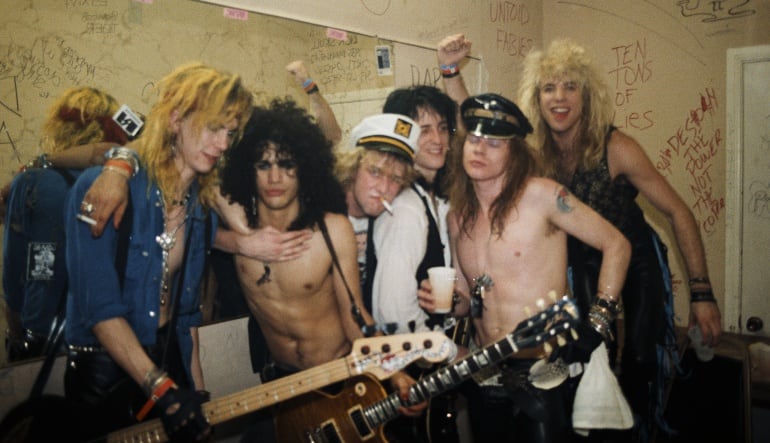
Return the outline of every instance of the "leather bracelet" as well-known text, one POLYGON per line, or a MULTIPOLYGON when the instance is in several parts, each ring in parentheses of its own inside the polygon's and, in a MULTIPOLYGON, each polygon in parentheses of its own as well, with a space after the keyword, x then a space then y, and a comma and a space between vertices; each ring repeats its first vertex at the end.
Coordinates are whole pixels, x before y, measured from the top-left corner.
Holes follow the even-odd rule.
POLYGON ((688 281, 688 285, 691 286, 694 284, 706 284, 710 285, 710 281, 708 277, 693 277, 695 278, 690 278, 688 281))
POLYGON ((711 302, 716 303, 716 300, 711 290, 700 290, 696 291, 690 291, 690 302, 711 302))
POLYGON ((598 297, 595 300, 594 304, 605 309, 609 310, 612 315, 616 317, 620 313, 622 312, 622 308, 617 301, 605 299, 598 297))

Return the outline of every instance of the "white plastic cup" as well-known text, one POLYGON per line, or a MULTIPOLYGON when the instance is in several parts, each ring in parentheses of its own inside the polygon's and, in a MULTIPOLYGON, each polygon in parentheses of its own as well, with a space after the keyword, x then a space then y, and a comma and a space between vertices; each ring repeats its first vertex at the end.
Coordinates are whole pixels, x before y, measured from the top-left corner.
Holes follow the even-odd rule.
POLYGON ((707 362, 713 359, 715 354, 714 348, 706 344, 703 344, 702 334, 701 333, 700 327, 696 325, 689 329, 688 334, 690 338, 692 346, 696 354, 696 356, 700 361, 707 362))
POLYGON ((452 301, 456 278, 456 271, 453 267, 433 267, 428 269, 428 275, 435 301, 435 308, 434 313, 443 314, 449 313, 452 308, 452 301))

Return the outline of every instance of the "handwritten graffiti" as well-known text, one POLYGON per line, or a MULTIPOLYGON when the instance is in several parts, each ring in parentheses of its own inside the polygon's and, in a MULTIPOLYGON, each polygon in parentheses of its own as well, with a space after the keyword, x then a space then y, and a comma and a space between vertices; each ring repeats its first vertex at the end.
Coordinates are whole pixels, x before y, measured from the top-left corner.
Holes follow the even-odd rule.
POLYGON ((517 23, 523 25, 529 23, 530 18, 530 14, 527 8, 527 5, 519 2, 505 1, 489 2, 489 18, 494 23, 517 23))
POLYGON ((67 82, 74 84, 82 84, 93 80, 96 73, 96 66, 91 63, 63 38, 59 37, 48 38, 42 37, 34 40, 31 46, 26 46, 12 42, 4 46, 0 46, 0 57, 3 69, 0 76, 16 76, 18 83, 29 83, 33 87, 41 90, 51 87, 55 88, 67 82))
POLYGON ((765 124, 766 129, 767 127, 767 132, 761 135, 760 139, 760 143, 761 147, 765 150, 770 150, 770 116, 766 116, 764 120, 765 124))
POLYGON ((708 23, 750 16, 756 14, 756 10, 747 7, 752 0, 681 0, 676 3, 680 6, 680 12, 683 17, 694 17, 701 18, 700 22, 708 23))
POLYGON ((713 189, 714 178, 712 172, 716 155, 723 142, 722 131, 716 124, 715 114, 719 105, 716 94, 713 88, 706 88, 704 92, 700 94, 700 101, 699 105, 689 110, 685 121, 667 141, 667 146, 659 152, 656 167, 664 175, 672 175, 672 162, 676 159, 684 162, 684 168, 691 180, 689 187, 694 202, 691 207, 703 230, 707 234, 712 233, 725 208, 725 202, 724 197, 715 196, 713 189))
POLYGON ((391 0, 361 0, 361 3, 366 10, 375 15, 384 15, 390 8, 391 0))
POLYGON ((21 158, 15 142, 8 129, 5 121, 0 121, 0 146, 4 152, 6 147, 10 147, 13 154, 19 163, 21 163, 21 158))
POLYGON ((317 39, 312 44, 310 60, 314 67, 314 74, 318 83, 323 86, 333 86, 348 83, 360 83, 370 81, 373 77, 374 62, 361 49, 358 45, 359 41, 357 35, 349 34, 347 38, 343 40, 328 38, 317 39))
POLYGON ((19 117, 21 116, 19 100, 19 93, 16 76, 12 76, 3 78, 0 75, 0 90, 10 91, 11 93, 6 96, 0 97, 0 107, 4 108, 19 117))
POLYGON ((520 32, 515 32, 502 26, 518 25, 522 27, 528 25, 530 21, 530 13, 526 4, 519 2, 497 0, 489 3, 489 22, 498 25, 495 31, 495 37, 496 49, 503 54, 510 56, 524 57, 531 51, 534 45, 534 39, 525 35, 520 32))
POLYGON ((749 186, 749 193, 748 212, 759 218, 770 219, 770 183, 763 183, 756 181, 749 186))
MULTIPOLYGON (((640 41, 636 41, 630 44, 619 45, 612 48, 616 62, 615 66, 609 73, 615 84, 615 106, 620 107, 631 106, 634 97, 641 87, 653 77, 652 60, 648 53, 646 37, 640 41)), ((653 110, 631 110, 622 115, 615 115, 615 121, 617 126, 621 128, 632 128, 640 130, 648 129, 654 125, 653 110)))

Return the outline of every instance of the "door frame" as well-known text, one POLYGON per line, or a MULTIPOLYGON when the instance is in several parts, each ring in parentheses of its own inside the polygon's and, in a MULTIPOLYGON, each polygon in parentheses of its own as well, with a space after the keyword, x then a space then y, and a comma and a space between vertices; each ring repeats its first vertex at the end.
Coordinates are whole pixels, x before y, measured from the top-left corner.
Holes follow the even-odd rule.
POLYGON ((743 258, 741 246, 743 239, 743 162, 743 81, 744 65, 764 61, 770 61, 770 45, 727 49, 726 118, 727 135, 726 140, 727 151, 726 168, 726 222, 725 245, 725 307, 723 315, 724 330, 736 333, 745 333, 742 323, 741 313, 743 305, 742 288, 742 278, 743 258))

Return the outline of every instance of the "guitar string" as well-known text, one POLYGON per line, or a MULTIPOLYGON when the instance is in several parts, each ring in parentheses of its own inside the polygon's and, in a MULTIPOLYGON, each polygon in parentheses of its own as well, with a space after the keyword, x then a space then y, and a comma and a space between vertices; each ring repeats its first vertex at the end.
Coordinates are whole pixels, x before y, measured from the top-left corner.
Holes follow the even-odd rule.
MULTIPOLYGON (((221 397, 204 404, 204 413, 213 425, 226 420, 214 421, 210 420, 226 416, 233 416, 233 405, 240 405, 237 409, 244 407, 243 414, 252 412, 311 391, 318 387, 306 387, 302 386, 303 382, 312 378, 318 373, 331 375, 331 380, 327 380, 327 384, 365 373, 351 373, 347 366, 355 366, 355 357, 349 356, 342 359, 332 361, 280 379, 221 397), (286 398, 282 397, 287 391, 293 395, 286 398), (262 392, 269 383, 271 389, 262 392), (262 404, 267 399, 272 401, 268 404, 262 404), (293 387, 299 382, 299 389, 293 387), (254 410, 253 404, 260 405, 254 410), (297 394, 293 391, 303 390, 297 394), (229 409, 224 405, 230 403, 229 409), (240 396, 242 401, 236 401, 240 396)), ((138 424, 126 429, 109 434, 108 441, 128 442, 133 440, 134 436, 141 434, 155 435, 165 433, 160 419, 155 419, 142 424, 138 424)), ((473 353, 452 365, 456 366, 471 359, 478 365, 476 358, 490 348, 497 347, 509 339, 506 337, 490 346, 473 353)), ((543 320, 544 311, 529 319, 536 318, 536 323, 543 320)), ((454 382, 462 381, 468 377, 459 377, 458 381, 450 374, 454 382)), ((436 375, 443 370, 438 370, 430 375, 436 375)), ((387 396, 381 401, 387 401, 387 396)), ((309 386, 313 383, 305 383, 309 386)))

